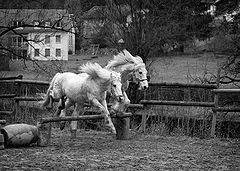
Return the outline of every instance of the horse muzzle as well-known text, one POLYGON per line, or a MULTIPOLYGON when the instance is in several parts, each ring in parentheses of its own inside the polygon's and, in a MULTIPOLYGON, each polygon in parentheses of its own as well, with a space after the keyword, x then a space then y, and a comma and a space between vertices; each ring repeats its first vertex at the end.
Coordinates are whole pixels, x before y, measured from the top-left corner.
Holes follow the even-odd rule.
POLYGON ((148 89, 148 83, 147 79, 143 79, 145 80, 141 80, 141 82, 139 82, 139 90, 144 90, 148 89))

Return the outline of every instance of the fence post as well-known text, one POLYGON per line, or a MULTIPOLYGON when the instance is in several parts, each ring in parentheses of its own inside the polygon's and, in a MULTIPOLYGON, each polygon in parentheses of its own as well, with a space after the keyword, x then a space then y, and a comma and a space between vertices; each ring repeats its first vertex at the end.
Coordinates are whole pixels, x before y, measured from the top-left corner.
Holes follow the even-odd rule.
POLYGON ((129 137, 130 120, 130 118, 124 118, 116 117, 114 121, 114 123, 116 130, 116 139, 121 140, 127 140, 129 137))
MULTIPOLYGON (((141 122, 141 129, 143 133, 146 133, 146 129, 147 115, 145 110, 143 114, 142 113, 141 122)), ((148 99, 146 97, 146 91, 144 91, 144 100, 148 99)))
MULTIPOLYGON (((191 88, 189 87, 187 88, 185 88, 184 91, 184 101, 188 101, 187 102, 191 101, 191 88)), ((186 118, 187 120, 186 124, 187 122, 187 135, 191 134, 190 133, 190 128, 189 123, 190 125, 190 121, 189 117, 186 118)), ((187 107, 186 110, 187 110, 186 113, 189 114, 189 107, 187 107)))
MULTIPOLYGON (((19 106, 19 100, 16 100, 15 98, 15 103, 14 101, 15 105, 14 120, 13 118, 14 122, 15 124, 16 122, 16 118, 18 115, 20 107, 19 106)), ((16 97, 20 97, 21 91, 21 83, 15 83, 17 86, 17 90, 16 97)))
POLYGON ((144 134, 146 131, 146 120, 147 116, 146 118, 146 112, 145 114, 146 110, 142 115, 142 119, 141 128, 144 134))
MULTIPOLYGON (((212 121, 211 134, 211 138, 215 138, 216 137, 215 133, 216 129, 216 124, 217 110, 214 110, 213 112, 212 121)), ((220 74, 221 70, 218 64, 217 80, 216 78, 217 89, 219 88, 220 80, 220 74)), ((214 102, 215 108, 218 108, 218 104, 219 98, 218 100, 219 96, 218 98, 218 93, 215 93, 214 96, 214 102)))

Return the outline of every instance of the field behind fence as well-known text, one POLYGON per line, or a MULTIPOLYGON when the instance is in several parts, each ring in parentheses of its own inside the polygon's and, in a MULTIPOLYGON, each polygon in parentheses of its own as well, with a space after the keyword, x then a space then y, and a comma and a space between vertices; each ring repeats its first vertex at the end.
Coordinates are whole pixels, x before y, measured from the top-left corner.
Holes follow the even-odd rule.
MULTIPOLYGON (((147 104, 143 109, 135 108, 128 109, 135 115, 131 118, 131 129, 151 133, 163 135, 185 135, 196 136, 206 138, 211 136, 212 120, 214 113, 212 110, 215 94, 213 93, 214 85, 209 85, 209 87, 188 85, 182 86, 183 84, 172 83, 170 84, 166 83, 156 84, 150 83, 150 87, 147 91, 143 92, 137 90, 137 84, 131 83, 128 93, 132 103, 136 104, 141 102, 150 100, 161 101, 161 105, 147 104), (179 101, 188 103, 182 106, 177 103, 179 101), (198 102, 202 105, 196 106, 191 106, 198 102)), ((47 116, 49 117, 53 116, 55 108, 49 111, 41 108, 40 104, 38 102, 46 91, 48 87, 48 82, 17 80, 9 80, 5 81, 0 81, 0 90, 1 94, 10 94, 9 98, 4 97, 0 99, 1 111, 5 111, 7 113, 1 112, 0 119, 6 118, 8 123, 26 123, 36 125, 37 120, 47 116)), ((239 137, 240 128, 239 125, 240 118, 237 112, 217 112, 216 119, 216 136, 221 137, 239 137)), ((239 94, 234 93, 223 94, 219 94, 219 107, 228 106, 236 107, 239 106, 240 98, 239 94)), ((81 121, 80 126, 81 128, 102 130, 102 121, 89 121, 85 122, 81 121)))

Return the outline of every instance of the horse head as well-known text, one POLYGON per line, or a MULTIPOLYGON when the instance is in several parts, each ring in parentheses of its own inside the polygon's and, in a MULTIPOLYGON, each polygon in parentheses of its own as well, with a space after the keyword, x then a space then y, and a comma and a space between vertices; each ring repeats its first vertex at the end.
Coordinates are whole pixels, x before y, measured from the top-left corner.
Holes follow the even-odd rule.
POLYGON ((148 84, 147 73, 146 67, 142 60, 142 58, 138 56, 134 57, 137 59, 135 61, 136 65, 135 63, 134 74, 134 78, 138 83, 139 81, 139 89, 142 90, 146 90, 148 88, 148 84))
POLYGON ((121 79, 121 74, 117 72, 113 71, 111 71, 110 77, 111 87, 110 89, 111 93, 113 96, 115 98, 120 102, 124 101, 123 100, 122 86, 121 79))

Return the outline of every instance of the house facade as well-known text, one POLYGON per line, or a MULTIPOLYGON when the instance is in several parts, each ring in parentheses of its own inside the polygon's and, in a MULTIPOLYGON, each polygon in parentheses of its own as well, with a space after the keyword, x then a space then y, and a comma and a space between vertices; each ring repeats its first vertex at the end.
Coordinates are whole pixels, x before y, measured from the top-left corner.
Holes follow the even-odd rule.
POLYGON ((4 24, 13 30, 9 31, 7 35, 8 39, 7 43, 9 48, 12 52, 12 59, 17 59, 22 56, 28 59, 35 60, 68 60, 68 54, 75 54, 75 30, 73 21, 71 19, 72 15, 68 14, 67 10, 51 9, 23 9, 19 10, 15 9, 1 9, 0 12, 1 19, 4 15, 8 18, 4 24))

